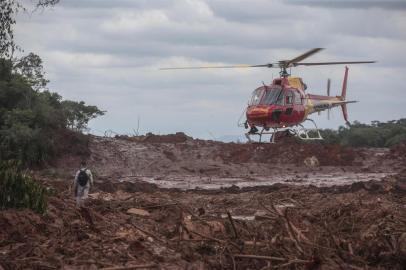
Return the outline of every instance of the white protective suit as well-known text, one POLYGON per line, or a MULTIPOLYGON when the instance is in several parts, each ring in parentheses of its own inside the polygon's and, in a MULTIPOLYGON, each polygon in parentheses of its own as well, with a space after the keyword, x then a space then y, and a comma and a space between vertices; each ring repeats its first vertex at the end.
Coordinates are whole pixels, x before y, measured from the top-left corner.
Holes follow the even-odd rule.
POLYGON ((78 170, 75 176, 74 181, 74 188, 77 206, 81 207, 84 203, 84 200, 88 198, 88 194, 90 189, 93 185, 93 178, 92 174, 90 170, 86 168, 80 168, 82 169, 78 170), (88 181, 86 185, 85 186, 81 186, 78 182, 78 177, 81 170, 85 171, 88 177, 88 181))

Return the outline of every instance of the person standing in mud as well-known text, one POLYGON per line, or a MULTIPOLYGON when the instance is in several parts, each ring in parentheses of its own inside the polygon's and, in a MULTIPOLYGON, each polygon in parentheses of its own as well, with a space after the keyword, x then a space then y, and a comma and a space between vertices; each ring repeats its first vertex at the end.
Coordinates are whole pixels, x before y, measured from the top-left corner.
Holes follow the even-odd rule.
POLYGON ((93 186, 93 177, 91 171, 87 168, 86 163, 85 161, 81 161, 80 168, 77 172, 75 176, 73 185, 76 201, 77 206, 79 207, 83 207, 84 205, 84 201, 87 199, 90 188, 93 186))

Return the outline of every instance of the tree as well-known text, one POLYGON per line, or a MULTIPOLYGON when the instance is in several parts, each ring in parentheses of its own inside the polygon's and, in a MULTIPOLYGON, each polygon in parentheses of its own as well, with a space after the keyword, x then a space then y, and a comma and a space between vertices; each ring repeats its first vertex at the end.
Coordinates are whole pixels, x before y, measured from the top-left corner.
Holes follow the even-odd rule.
MULTIPOLYGON (((14 26, 16 23, 16 15, 19 11, 26 10, 22 3, 22 0, 1 0, 0 3, 0 58, 12 58, 15 51, 19 49, 14 40, 14 26)), ((38 0, 34 2, 36 7, 37 8, 42 8, 55 5, 55 4, 59 3, 59 0, 38 0)))
POLYGON ((14 1, 6 0, 2 0, 0 3, 0 57, 10 57, 13 53, 16 47, 15 42, 14 44, 13 26, 16 22, 15 19, 15 15, 17 11, 19 6, 14 1))
POLYGON ((5 59, 0 58, 0 81, 10 81, 12 76, 12 62, 5 59))
POLYGON ((105 111, 101 111, 95 106, 91 106, 85 105, 84 101, 78 102, 67 100, 62 102, 62 107, 67 119, 67 127, 75 131, 83 131, 87 130, 87 125, 90 120, 105 114, 105 111))
POLYGON ((21 75, 33 88, 33 89, 37 91, 41 90, 45 90, 47 85, 50 81, 45 78, 45 73, 43 70, 42 59, 37 55, 33 53, 29 53, 28 55, 16 60, 13 69, 14 72, 21 75))
POLYGON ((25 164, 40 164, 52 157, 55 149, 58 145, 62 143, 60 133, 66 133, 67 128, 77 131, 81 131, 86 130, 88 122, 92 119, 105 113, 94 106, 88 106, 83 102, 63 101, 61 96, 46 90, 42 91, 37 91, 33 89, 31 80, 26 77, 25 72, 18 72, 14 71, 10 60, 0 59, 0 160, 16 159, 21 161, 25 164))

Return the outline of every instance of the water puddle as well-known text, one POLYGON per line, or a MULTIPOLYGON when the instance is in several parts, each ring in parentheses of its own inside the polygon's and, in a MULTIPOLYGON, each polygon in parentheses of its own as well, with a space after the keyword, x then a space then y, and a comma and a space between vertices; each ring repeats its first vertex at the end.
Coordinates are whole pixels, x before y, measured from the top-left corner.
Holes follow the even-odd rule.
MULTIPOLYGON (((263 176, 249 177, 202 177, 190 175, 191 176, 168 176, 164 178, 161 177, 157 179, 153 177, 134 177, 134 179, 141 180, 146 182, 155 184, 163 188, 176 188, 185 190, 192 189, 206 189, 210 190, 215 189, 225 188, 233 186, 237 186, 241 188, 245 187, 262 186, 266 186, 278 183, 284 183, 298 185, 314 185, 319 187, 323 187, 337 185, 345 185, 364 181, 379 180, 386 176, 390 175, 392 173, 364 173, 342 172, 337 172, 333 173, 294 174, 276 175, 267 177, 263 176)), ((131 178, 127 178, 126 181, 132 181, 131 178)))

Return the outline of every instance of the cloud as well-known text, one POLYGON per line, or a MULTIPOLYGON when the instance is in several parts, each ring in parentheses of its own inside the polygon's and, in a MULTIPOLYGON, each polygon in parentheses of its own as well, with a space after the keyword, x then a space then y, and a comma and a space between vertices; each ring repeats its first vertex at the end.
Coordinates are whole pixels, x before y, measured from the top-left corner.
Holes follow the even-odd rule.
POLYGON ((130 33, 135 33, 143 30, 157 27, 161 25, 169 22, 169 19, 163 11, 159 10, 150 10, 139 13, 135 12, 122 13, 117 17, 103 23, 101 27, 104 30, 108 32, 116 32, 118 28, 123 34, 130 33))
POLYGON ((337 8, 342 9, 369 9, 374 8, 381 9, 400 10, 398 9, 405 10, 406 8, 406 1, 390 0, 383 1, 381 0, 289 0, 287 1, 289 4, 298 5, 308 6, 321 7, 331 9, 337 8))
MULTIPOLYGON (((31 15, 19 14, 16 32, 18 43, 27 51, 33 51, 42 57, 51 83, 50 87, 69 99, 82 100, 108 111, 107 115, 90 123, 93 130, 113 130, 124 133, 131 131, 138 116, 140 117, 142 130, 162 133, 184 131, 194 136, 209 138, 208 130, 217 136, 243 133, 236 123, 252 91, 264 82, 269 83, 279 74, 277 69, 194 70, 172 71, 160 71, 159 67, 240 64, 260 64, 292 58, 314 47, 326 47, 324 51, 312 57, 309 61, 378 60, 376 65, 350 66, 349 98, 362 101, 349 108, 351 118, 364 121, 383 120, 405 117, 406 95, 402 78, 406 70, 406 57, 403 52, 406 40, 404 28, 406 24, 402 2, 396 10, 392 1, 387 5, 369 1, 322 2, 318 1, 220 0, 116 0, 68 0, 54 7, 31 15), (382 113, 370 108, 381 107, 382 113)), ((327 77, 333 78, 333 91, 339 91, 343 70, 340 66, 322 67, 300 67, 292 70, 293 74, 303 77, 312 93, 324 94, 327 77)), ((338 110, 333 121, 328 122, 324 116, 316 116, 321 127, 336 127, 343 122, 338 110)))

